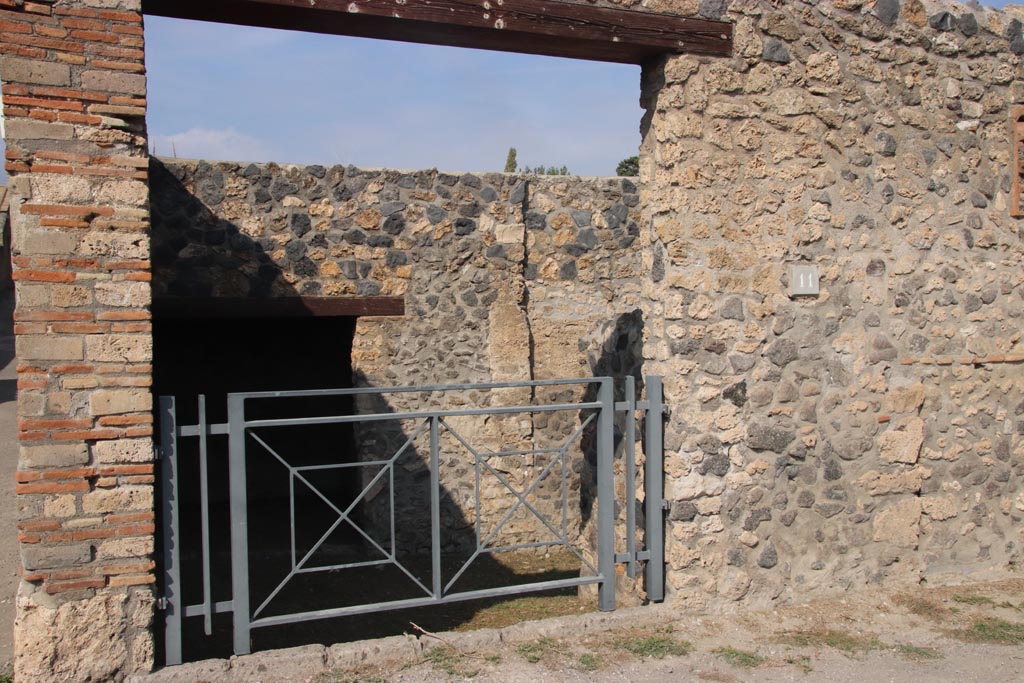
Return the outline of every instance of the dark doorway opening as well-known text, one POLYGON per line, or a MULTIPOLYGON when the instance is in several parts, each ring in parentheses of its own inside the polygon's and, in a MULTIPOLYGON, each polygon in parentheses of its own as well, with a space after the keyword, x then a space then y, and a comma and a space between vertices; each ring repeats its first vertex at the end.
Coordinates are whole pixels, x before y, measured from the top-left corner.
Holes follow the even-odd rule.
MULTIPOLYGON (((179 306, 170 316, 159 316, 160 306, 154 306, 154 395, 176 397, 179 421, 198 423, 198 395, 204 396, 207 424, 227 423, 227 394, 236 392, 341 389, 352 387, 351 351, 356 318, 347 316, 273 317, 208 317, 200 309, 195 316, 183 315, 179 306)), ((268 578, 276 575, 291 562, 289 539, 291 519, 315 513, 320 503, 310 496, 298 497, 297 508, 310 507, 310 511, 291 509, 286 466, 267 452, 263 458, 251 460, 247 468, 250 526, 259 532, 250 534, 250 556, 268 578)), ((226 436, 210 436, 208 450, 209 528, 212 594, 214 601, 231 600, 229 486, 226 436)), ((183 540, 181 569, 185 604, 202 603, 201 496, 198 444, 186 439, 179 456, 179 487, 180 533, 183 540)), ((279 430, 266 444, 292 467, 319 465, 325 462, 355 462, 358 458, 350 423, 279 430)), ((273 414, 261 414, 259 401, 246 409, 250 417, 282 418, 320 414, 351 415, 353 401, 348 395, 323 399, 297 399, 276 403, 273 414)), ((191 659, 222 654, 230 641, 230 613, 214 616, 213 638, 204 637, 202 620, 185 619, 184 643, 191 659)), ((357 468, 333 470, 316 485, 339 505, 346 505, 361 490, 357 468)), ((320 562, 339 562, 359 544, 350 528, 341 528, 322 548, 320 562)), ((300 551, 315 542, 316 529, 296 528, 296 546, 300 551)))

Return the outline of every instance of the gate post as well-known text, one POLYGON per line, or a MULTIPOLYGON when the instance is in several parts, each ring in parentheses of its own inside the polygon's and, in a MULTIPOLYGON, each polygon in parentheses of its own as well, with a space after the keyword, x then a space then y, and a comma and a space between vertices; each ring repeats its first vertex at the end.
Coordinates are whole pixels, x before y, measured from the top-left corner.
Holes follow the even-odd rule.
POLYGON ((248 560, 246 468, 244 396, 228 394, 229 445, 229 473, 231 544, 232 602, 233 620, 233 650, 236 655, 249 654, 251 649, 250 636, 250 620, 248 560))
POLYGON ((649 407, 646 415, 645 492, 645 545, 650 555, 645 568, 645 586, 648 599, 653 602, 660 602, 664 600, 664 547, 663 478, 664 474, 663 461, 663 436, 664 414, 662 377, 648 376, 645 382, 649 407))
POLYGON ((614 433, 614 386, 612 378, 601 378, 597 398, 601 405, 598 418, 597 433, 598 548, 598 569, 602 578, 599 590, 599 599, 598 606, 600 611, 613 611, 615 607, 615 540, 614 535, 615 511, 614 473, 613 469, 614 433))
POLYGON ((164 570, 163 598, 166 602, 165 617, 165 662, 168 666, 182 663, 182 647, 181 640, 183 603, 180 584, 179 496, 178 492, 177 431, 175 397, 165 396, 159 399, 160 452, 159 457, 159 467, 161 478, 161 509, 164 570))

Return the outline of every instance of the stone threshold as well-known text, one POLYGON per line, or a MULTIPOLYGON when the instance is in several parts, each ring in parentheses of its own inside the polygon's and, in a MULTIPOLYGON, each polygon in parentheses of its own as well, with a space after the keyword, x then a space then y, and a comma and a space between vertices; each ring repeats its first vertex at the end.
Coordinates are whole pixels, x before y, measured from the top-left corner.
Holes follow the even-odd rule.
POLYGON ((597 612, 524 622, 503 628, 440 633, 435 636, 415 636, 408 634, 378 639, 330 645, 313 645, 265 651, 226 659, 212 659, 163 668, 149 674, 128 676, 126 683, 292 683, 310 680, 321 674, 370 666, 414 664, 430 648, 447 645, 468 653, 494 648, 504 644, 518 644, 542 638, 578 637, 584 633, 603 633, 619 629, 652 627, 671 622, 673 611, 667 603, 622 609, 607 613, 597 612))

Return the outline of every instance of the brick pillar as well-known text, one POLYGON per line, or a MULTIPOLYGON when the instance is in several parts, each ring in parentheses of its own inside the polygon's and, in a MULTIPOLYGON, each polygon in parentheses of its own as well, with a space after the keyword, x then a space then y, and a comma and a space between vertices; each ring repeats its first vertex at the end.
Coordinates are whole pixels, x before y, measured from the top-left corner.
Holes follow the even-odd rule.
POLYGON ((11 189, 20 452, 17 493, 23 578, 17 604, 15 670, 17 681, 106 681, 152 667, 153 657, 154 512, 152 424, 149 230, 143 25, 139 0, 0 0, 0 76, 3 86, 7 167, 11 189))

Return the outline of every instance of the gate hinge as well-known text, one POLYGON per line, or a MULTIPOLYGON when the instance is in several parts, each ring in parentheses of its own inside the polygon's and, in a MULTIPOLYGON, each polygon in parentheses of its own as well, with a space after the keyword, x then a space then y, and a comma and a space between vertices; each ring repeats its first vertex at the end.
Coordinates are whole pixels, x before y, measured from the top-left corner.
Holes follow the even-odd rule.
POLYGON ((671 508, 671 503, 668 499, 663 499, 661 502, 661 506, 662 510, 670 510, 671 508))
POLYGON ((161 596, 156 599, 156 607, 158 610, 165 611, 168 609, 168 602, 167 597, 161 596))
POLYGON ((671 409, 668 405, 662 404, 662 413, 665 419, 671 419, 671 409))

